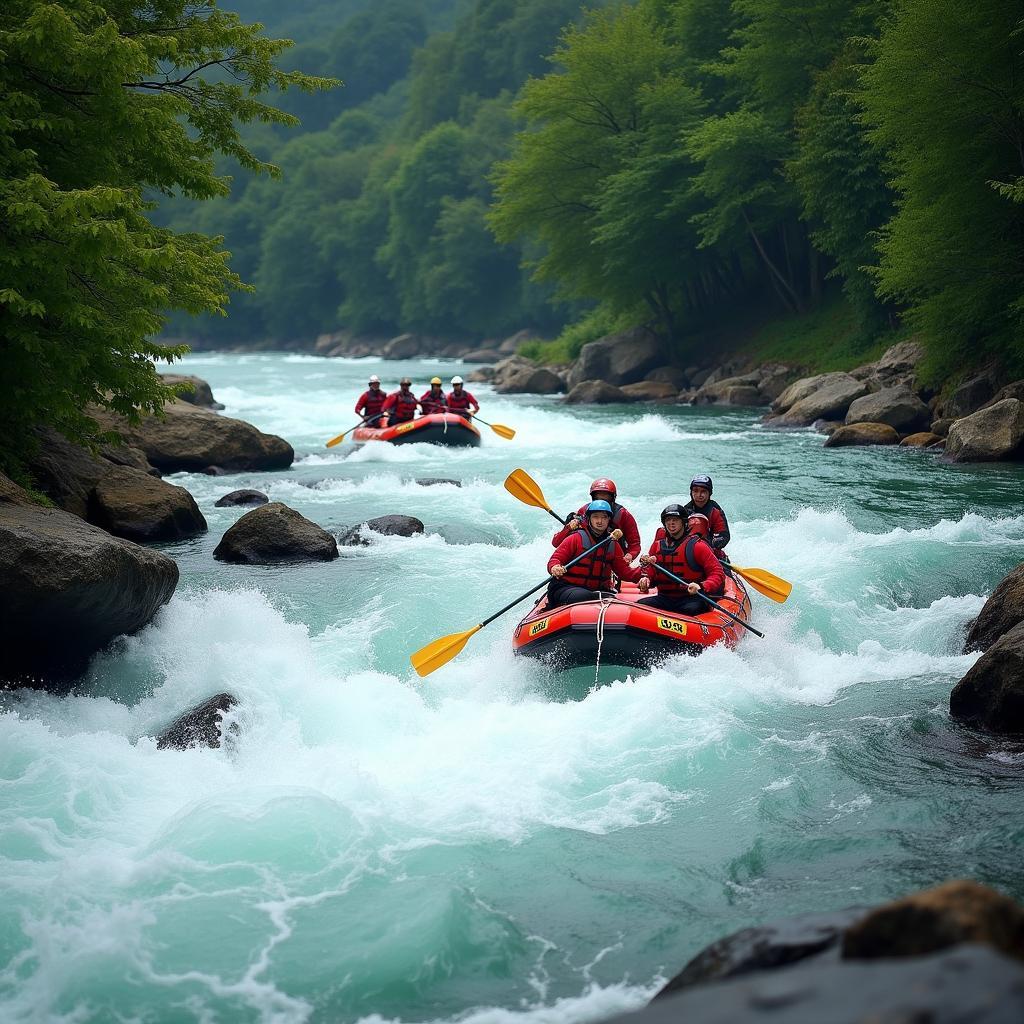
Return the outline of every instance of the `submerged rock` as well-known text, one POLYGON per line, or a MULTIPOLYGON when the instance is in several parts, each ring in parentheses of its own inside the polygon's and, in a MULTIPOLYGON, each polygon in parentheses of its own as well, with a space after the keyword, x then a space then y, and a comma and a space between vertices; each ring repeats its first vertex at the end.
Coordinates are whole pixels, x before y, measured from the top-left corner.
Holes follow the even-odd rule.
POLYGON ((272 564, 308 561, 329 561, 338 557, 337 543, 332 535, 294 510, 279 502, 273 502, 246 513, 227 530, 213 553, 217 560, 233 563, 252 564, 272 564))
POLYGON ((1024 619, 1024 562, 1009 573, 995 588, 970 628, 965 644, 965 651, 986 651, 1002 636, 1024 619))
POLYGON ((462 487, 462 482, 456 479, 440 478, 415 478, 414 482, 418 485, 423 486, 432 486, 448 484, 458 487, 462 487))
MULTIPOLYGON (((237 704, 237 699, 230 693, 224 692, 215 695, 184 713, 156 737, 158 750, 170 748, 181 750, 201 746, 216 748, 221 747, 222 735, 223 715, 237 704)), ((237 727, 233 726, 231 731, 237 731, 237 727)))
POLYGON ((370 544, 370 540, 365 537, 363 531, 365 527, 375 533, 387 536, 402 536, 407 537, 424 533, 424 524, 417 518, 410 516, 393 514, 371 519, 355 526, 346 531, 339 539, 339 545, 344 546, 365 546, 370 544))
POLYGON ((900 447, 921 448, 928 448, 944 442, 944 438, 929 431, 923 431, 908 435, 900 441, 900 447))
POLYGON ((134 632, 146 625, 173 593, 178 581, 178 566, 169 557, 112 535, 68 512, 32 504, 22 490, 0 476, 5 485, 0 490, 0 591, 4 596, 4 613, 0 617, 0 684, 35 685, 62 691, 67 682, 83 672, 90 657, 119 635, 134 632))
POLYGON ((223 496, 215 502, 215 507, 255 506, 267 504, 269 499, 267 495, 260 491, 252 489, 238 489, 223 496))
POLYGON ((1024 734, 1024 622, 1020 622, 997 640, 956 685, 950 694, 950 714, 957 719, 996 732, 1010 734, 1024 734))

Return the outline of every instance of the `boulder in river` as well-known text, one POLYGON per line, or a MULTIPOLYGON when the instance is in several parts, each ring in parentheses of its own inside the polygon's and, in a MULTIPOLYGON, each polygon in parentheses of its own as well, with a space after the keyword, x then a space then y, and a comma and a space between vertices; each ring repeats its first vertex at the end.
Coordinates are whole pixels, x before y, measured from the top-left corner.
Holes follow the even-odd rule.
POLYGON ((496 392, 502 394, 517 393, 554 394, 565 391, 565 383, 561 377, 546 368, 531 364, 517 363, 514 367, 508 366, 500 376, 496 375, 494 386, 496 392))
POLYGON ((632 402, 632 398, 620 388, 601 380, 584 380, 574 385, 562 401, 568 404, 607 404, 632 402))
POLYGON ((389 340, 383 347, 381 354, 382 358, 389 360, 401 360, 413 358, 421 354, 424 349, 424 340, 421 336, 411 333, 404 333, 389 340))
POLYGON ((195 375, 173 374, 162 374, 162 381, 166 384, 179 384, 186 385, 188 389, 183 391, 179 394, 179 399, 194 405, 214 410, 222 410, 225 406, 215 400, 209 383, 195 375))
POLYGON ((448 478, 415 478, 414 482, 418 485, 422 486, 451 485, 458 487, 462 486, 461 480, 448 478))
POLYGON ((501 360, 504 354, 496 349, 484 348, 478 348, 465 352, 462 356, 463 361, 469 363, 483 363, 492 364, 501 360))
POLYGON ((630 400, 642 402, 675 403, 679 391, 672 383, 645 380, 632 384, 623 385, 621 389, 630 400))
MULTIPOLYGON (((193 747, 220 748, 222 740, 223 715, 238 703, 236 699, 231 693, 223 692, 211 697, 182 714, 157 737, 157 749, 165 749, 169 748, 183 750, 193 747)), ((236 726, 231 731, 238 731, 236 726)))
POLYGON ((1021 457, 1024 453, 1024 402, 1013 398, 1007 398, 995 404, 956 421, 949 428, 946 451, 947 458, 953 462, 969 462, 1009 460, 1021 457))
POLYGON ((869 959, 922 956, 964 943, 985 944, 1006 955, 1024 961, 1024 908, 1014 900, 988 887, 969 880, 954 880, 881 906, 847 928, 843 936, 841 954, 844 959, 869 959))
POLYGON ((901 433, 910 433, 924 428, 930 421, 930 414, 928 408, 917 394, 904 387, 897 386, 883 389, 872 394, 865 395, 853 401, 848 409, 845 419, 847 425, 867 422, 888 424, 901 433))
POLYGON ((214 551, 214 558, 224 562, 250 564, 274 564, 310 561, 329 561, 338 557, 337 542, 332 535, 294 510, 279 502, 273 502, 247 512, 228 529, 214 551))
POLYGON ((665 358, 661 343, 655 335, 644 327, 636 327, 628 330, 609 335, 584 345, 577 360, 570 369, 567 383, 571 389, 583 381, 600 380, 616 386, 641 381, 649 371, 664 364, 665 358))
POLYGON ((944 438, 930 431, 921 431, 909 435, 903 438, 900 442, 900 447, 917 448, 928 448, 940 443, 944 442, 944 438))
POLYGON ((367 520, 349 529, 340 537, 339 542, 341 546, 365 546, 370 544, 370 540, 364 536, 364 528, 381 535, 410 537, 424 532, 424 524, 417 518, 412 516, 393 514, 367 520))
POLYGON ((0 591, 4 596, 4 613, 0 617, 0 684, 39 685, 58 690, 84 670, 90 657, 118 636, 141 629, 171 597, 179 580, 177 563, 160 553, 116 537, 64 510, 34 505, 23 491, 4 477, 0 477, 0 591))
POLYGON ((893 427, 884 423, 861 422, 853 424, 841 426, 829 435, 825 443, 825 447, 865 446, 870 445, 896 445, 899 441, 899 435, 893 427))
POLYGON ((164 472, 200 472, 212 466, 235 471, 287 469, 295 459, 292 446, 280 437, 264 433, 248 423, 178 401, 165 405, 163 418, 148 415, 137 426, 105 412, 92 412, 105 429, 117 431, 126 442, 142 450, 151 464, 164 472))
POLYGON ((186 539, 207 531, 207 523, 190 492, 183 488, 125 467, 111 466, 93 487, 87 519, 114 535, 138 542, 153 542, 186 539))
POLYGON ((267 504, 270 498, 264 493, 254 489, 237 489, 219 498, 215 503, 215 507, 257 506, 267 504))
POLYGON ((1001 636, 981 657, 952 690, 950 698, 950 714, 957 719, 995 732, 1007 734, 1024 734, 1024 620, 1001 636))
MULTIPOLYGON (((789 406, 781 416, 768 421, 770 426, 787 427, 806 426, 819 419, 843 419, 852 402, 869 392, 867 385, 848 374, 839 372, 822 375, 817 385, 809 392, 789 406)), ((800 390, 794 391, 801 382, 797 382, 785 391, 779 401, 791 393, 802 394, 800 390)))
POLYGON ((644 380, 671 384, 677 392, 685 388, 689 383, 685 370, 668 364, 654 368, 645 375, 644 380))
POLYGON ((1002 636, 1024 619, 1024 562, 1002 579, 986 602, 977 618, 973 622, 966 638, 965 651, 986 651, 1002 636))

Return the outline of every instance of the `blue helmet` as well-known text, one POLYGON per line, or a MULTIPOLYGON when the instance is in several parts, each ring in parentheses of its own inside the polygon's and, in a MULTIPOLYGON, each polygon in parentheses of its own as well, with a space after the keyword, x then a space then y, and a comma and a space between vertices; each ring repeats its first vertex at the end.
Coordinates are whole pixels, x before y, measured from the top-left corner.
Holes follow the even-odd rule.
POLYGON ((613 510, 610 504, 605 500, 594 500, 588 505, 586 514, 589 515, 595 512, 604 512, 611 515, 613 510))

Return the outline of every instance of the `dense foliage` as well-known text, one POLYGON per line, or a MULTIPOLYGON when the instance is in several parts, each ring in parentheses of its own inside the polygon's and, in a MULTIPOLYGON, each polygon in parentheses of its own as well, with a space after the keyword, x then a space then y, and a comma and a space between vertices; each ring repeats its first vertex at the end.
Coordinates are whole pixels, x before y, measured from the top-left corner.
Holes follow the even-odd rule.
POLYGON ((0 410, 0 462, 16 464, 35 423, 51 422, 72 436, 86 436, 93 425, 85 413, 90 402, 126 413, 159 407, 169 395, 150 361, 166 354, 147 339, 162 328, 164 310, 220 311, 238 282, 217 239, 155 227, 148 218, 144 190, 169 194, 174 189, 199 200, 227 193, 227 183, 213 172, 213 153, 224 153, 249 171, 275 171, 240 142, 236 124, 256 120, 282 124, 292 119, 258 99, 267 89, 325 85, 304 75, 277 70, 274 62, 286 44, 269 40, 234 15, 184 0, 153 0, 143 7, 125 0, 7 0, 0 10, 0 367, 6 392, 0 410), (223 75, 213 80, 198 72, 216 67, 223 75))

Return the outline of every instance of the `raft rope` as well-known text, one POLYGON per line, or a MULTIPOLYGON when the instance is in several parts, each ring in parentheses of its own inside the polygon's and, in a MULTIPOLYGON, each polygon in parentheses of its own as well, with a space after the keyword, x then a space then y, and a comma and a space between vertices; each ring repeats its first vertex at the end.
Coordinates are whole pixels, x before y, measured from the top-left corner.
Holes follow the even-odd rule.
POLYGON ((607 597, 601 596, 599 599, 599 613, 596 625, 597 654, 595 668, 595 678, 594 682, 596 686, 598 682, 604 636, 604 630, 605 618, 608 608, 615 603, 625 603, 623 602, 618 602, 614 593, 607 597))

